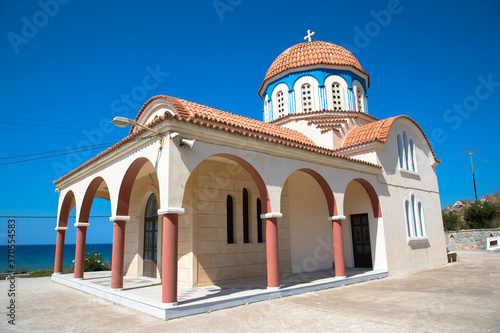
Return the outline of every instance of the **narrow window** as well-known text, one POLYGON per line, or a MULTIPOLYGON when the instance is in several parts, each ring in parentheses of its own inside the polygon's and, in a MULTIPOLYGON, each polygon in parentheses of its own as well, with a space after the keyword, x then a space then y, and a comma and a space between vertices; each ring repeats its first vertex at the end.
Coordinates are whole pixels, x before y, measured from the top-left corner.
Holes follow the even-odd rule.
POLYGON ((417 213, 416 210, 417 210, 415 197, 412 193, 411 198, 411 211, 413 224, 412 227, 412 236, 414 237, 418 237, 419 232, 418 227, 417 213))
POLYGON ((233 200, 233 199, 230 194, 227 197, 227 243, 229 244, 233 244, 234 242, 234 225, 233 221, 234 217, 233 200))
POLYGON ((404 167, 404 151, 402 138, 400 134, 397 134, 397 144, 399 161, 399 165, 402 170, 404 167))
POLYGON ((244 187, 243 192, 243 227, 244 243, 250 243, 249 226, 249 205, 248 192, 244 187))
POLYGON ((408 147, 409 153, 409 170, 414 171, 416 171, 415 151, 414 149, 415 147, 413 139, 410 138, 409 143, 409 149, 408 147))
POLYGON ((313 97, 312 88, 310 84, 306 83, 302 85, 301 89, 302 103, 302 107, 304 112, 311 111, 313 110, 313 97))
POLYGON ((261 203, 260 199, 257 199, 257 227, 258 243, 263 243, 263 229, 261 216, 262 212, 261 203))
POLYGON ((411 222, 410 209, 410 205, 408 200, 405 200, 405 213, 407 228, 408 237, 411 237, 411 222))
POLYGON ((408 141, 408 136, 406 132, 404 130, 403 132, 403 137, 404 155, 404 167, 405 169, 409 169, 408 162, 409 162, 408 153, 409 142, 408 141))
POLYGON ((283 91, 279 90, 277 94, 277 104, 278 118, 285 116, 285 106, 284 95, 283 91))
POLYGON ((420 226, 421 234, 422 237, 426 237, 425 222, 423 208, 423 206, 421 202, 418 202, 419 221, 420 226))
POLYGON ((344 110, 342 94, 341 92, 342 90, 340 83, 336 82, 335 81, 332 85, 332 94, 333 106, 333 110, 338 111, 344 110))
POLYGON ((363 99, 364 97, 362 92, 360 88, 359 87, 356 89, 357 101, 358 111, 363 112, 364 112, 363 107, 363 99))

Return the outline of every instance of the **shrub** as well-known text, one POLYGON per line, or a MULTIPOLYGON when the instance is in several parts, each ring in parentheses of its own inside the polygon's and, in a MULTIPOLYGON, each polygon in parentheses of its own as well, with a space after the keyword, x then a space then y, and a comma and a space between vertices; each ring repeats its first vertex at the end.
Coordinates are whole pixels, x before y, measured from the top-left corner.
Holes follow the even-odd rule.
POLYGON ((87 252, 85 256, 84 268, 84 272, 96 271, 100 271, 104 270, 105 265, 104 264, 103 257, 100 253, 96 253, 92 251, 93 252, 87 252))
POLYGON ((458 225, 459 219, 459 215, 455 213, 450 211, 450 212, 443 211, 442 213, 443 223, 445 231, 456 231, 459 229, 458 225))
POLYGON ((476 200, 466 207, 464 211, 464 220, 468 223, 469 228, 476 229, 493 228, 493 221, 496 217, 500 215, 500 205, 492 203, 491 201, 485 200, 476 200))

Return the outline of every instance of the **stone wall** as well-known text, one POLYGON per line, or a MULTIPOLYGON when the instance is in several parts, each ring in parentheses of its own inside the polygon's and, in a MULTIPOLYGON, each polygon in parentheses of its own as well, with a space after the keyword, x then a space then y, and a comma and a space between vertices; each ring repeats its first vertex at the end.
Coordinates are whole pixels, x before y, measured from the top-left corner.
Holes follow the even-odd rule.
POLYGON ((471 229, 473 230, 464 230, 456 232, 445 232, 446 244, 448 251, 465 250, 487 250, 487 237, 500 237, 500 229, 487 229, 477 230, 471 229))

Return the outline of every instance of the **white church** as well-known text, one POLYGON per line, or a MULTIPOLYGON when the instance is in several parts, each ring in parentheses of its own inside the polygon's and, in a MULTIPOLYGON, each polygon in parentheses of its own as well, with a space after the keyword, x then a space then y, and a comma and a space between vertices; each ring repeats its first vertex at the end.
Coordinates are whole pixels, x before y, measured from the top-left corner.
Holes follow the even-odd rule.
POLYGON ((307 41, 290 47, 282 52, 270 66, 258 91, 263 100, 264 122, 178 98, 160 95, 150 98, 138 112, 135 119, 115 119, 115 125, 131 125, 129 136, 54 182, 60 193, 58 209, 57 238, 54 273, 61 273, 66 229, 77 227, 77 238, 74 278, 82 280, 87 228, 93 228, 89 217, 94 197, 110 201, 113 238, 111 289, 123 289, 124 276, 154 278, 162 284, 161 302, 176 306, 178 286, 197 287, 214 285, 221 282, 260 278, 267 279, 268 289, 278 290, 283 276, 325 270, 340 279, 346 277, 346 268, 360 267, 397 274, 445 264, 447 260, 436 168, 439 163, 425 134, 410 116, 400 115, 385 119, 375 118, 376 110, 370 110, 367 95, 371 79, 352 53, 340 46, 324 41, 307 41), (69 212, 76 207, 76 222, 68 221, 69 212))

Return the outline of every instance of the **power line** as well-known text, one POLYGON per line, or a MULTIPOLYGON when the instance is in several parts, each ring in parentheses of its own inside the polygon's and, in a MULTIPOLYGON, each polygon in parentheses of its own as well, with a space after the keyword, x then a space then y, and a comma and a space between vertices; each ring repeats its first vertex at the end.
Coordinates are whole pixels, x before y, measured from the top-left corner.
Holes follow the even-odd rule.
POLYGON ((83 136, 83 134, 81 133, 72 133, 62 132, 44 131, 37 130, 23 129, 18 129, 1 127, 0 129, 5 130, 19 131, 28 132, 43 133, 50 134, 69 135, 83 136))
POLYGON ((21 120, 30 121, 46 122, 51 123, 67 124, 76 125, 94 126, 97 126, 94 124, 74 123, 70 122, 65 122, 49 120, 36 119, 28 118, 17 117, 7 116, 0 116, 0 118, 5 118, 21 120))
MULTIPOLYGON (((20 163, 39 160, 44 159, 73 154, 81 152, 81 150, 77 149, 70 149, 63 153, 40 157, 28 159, 17 161, 2 163, 0 165, 1 166, 20 163)), ((82 151, 89 151, 106 147, 110 147, 117 142, 92 146, 88 146, 86 147, 93 147, 82 151)), ((149 139, 157 135, 148 136, 136 138, 128 142, 133 142, 141 140, 149 139)), ((46 151, 46 153, 42 153, 28 154, 28 156, 41 155, 51 153, 46 151)), ((1 159, 7 159, 14 158, 16 157, 6 157, 1 159)), ((65 151, 64 149, 59 151, 65 151)))
POLYGON ((79 152, 83 151, 90 150, 85 148, 93 148, 91 147, 101 148, 106 146, 115 144, 117 142, 112 142, 110 143, 105 143, 97 145, 86 146, 80 147, 76 149, 72 148, 58 150, 52 151, 42 152, 29 154, 13 156, 9 157, 0 157, 0 160, 7 159, 12 159, 16 158, 32 156, 39 155, 54 153, 65 151, 79 152))

